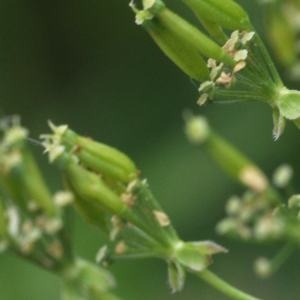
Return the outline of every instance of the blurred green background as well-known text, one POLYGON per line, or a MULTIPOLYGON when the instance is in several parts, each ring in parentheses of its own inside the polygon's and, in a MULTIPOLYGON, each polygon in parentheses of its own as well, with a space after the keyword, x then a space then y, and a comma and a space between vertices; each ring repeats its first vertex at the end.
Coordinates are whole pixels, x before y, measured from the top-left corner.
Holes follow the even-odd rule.
MULTIPOLYGON (((78 131, 124 150, 133 157, 148 179, 155 193, 171 216, 181 236, 188 240, 213 239, 231 249, 229 254, 216 257, 213 270, 236 285, 265 299, 299 299, 300 287, 296 280, 299 276, 299 257, 295 256, 283 269, 270 280, 258 281, 253 272, 253 259, 260 255, 273 254, 278 247, 259 247, 230 241, 216 236, 214 227, 224 214, 224 203, 231 194, 238 193, 243 190, 219 170, 215 164, 199 149, 188 144, 183 133, 182 111, 187 108, 201 111, 195 104, 197 90, 193 83, 163 56, 143 30, 135 25, 127 1, 75 0, 53 1, 23 0, 0 0, 0 106, 4 114, 19 113, 34 138, 46 130, 46 121, 50 119, 57 123, 66 123, 78 131)), ((269 175, 279 163, 290 163, 297 168, 300 162, 299 151, 300 142, 299 133, 293 126, 288 126, 285 134, 277 143, 273 142, 271 133, 272 123, 270 110, 262 105, 247 103, 232 105, 211 105, 201 110, 219 132, 229 139, 257 162, 269 175)), ((127 300, 180 299, 190 300, 199 299, 205 300, 226 299, 221 295, 192 277, 188 278, 187 286, 182 293, 171 295, 167 286, 165 266, 160 260, 120 262, 112 267, 118 282, 117 292, 127 300)), ((55 277, 10 255, 2 255, 0 259, 0 300, 58 300, 60 283, 55 277)), ((74 243, 78 253, 93 260, 102 238, 101 233, 76 218, 74 224, 75 237, 74 243)), ((59 188, 59 175, 47 165, 46 158, 38 154, 52 188, 59 188)), ((261 14, 254 1, 245 1, 245 5, 255 18, 258 28, 262 30, 261 14)), ((180 5, 171 3, 173 7, 190 17, 189 13, 180 5)))

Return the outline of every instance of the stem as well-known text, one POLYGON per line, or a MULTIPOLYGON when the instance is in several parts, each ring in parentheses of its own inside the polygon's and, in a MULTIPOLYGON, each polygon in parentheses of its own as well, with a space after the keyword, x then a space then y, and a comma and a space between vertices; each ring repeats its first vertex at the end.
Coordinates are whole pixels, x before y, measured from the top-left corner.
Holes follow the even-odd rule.
POLYGON ((293 253, 296 249, 296 248, 295 244, 290 244, 290 243, 285 245, 273 259, 271 262, 272 264, 272 273, 276 272, 286 261, 293 253))
POLYGON ((201 279, 221 292, 225 295, 232 299, 241 300, 260 300, 260 299, 250 295, 234 287, 220 278, 215 274, 207 270, 204 270, 204 271, 196 273, 201 279))

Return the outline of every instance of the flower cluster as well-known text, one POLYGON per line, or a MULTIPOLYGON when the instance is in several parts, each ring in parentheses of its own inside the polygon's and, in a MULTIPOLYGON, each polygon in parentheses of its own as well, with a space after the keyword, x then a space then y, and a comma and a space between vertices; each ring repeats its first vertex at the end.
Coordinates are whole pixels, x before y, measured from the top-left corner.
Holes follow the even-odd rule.
POLYGON ((267 104, 272 108, 274 124, 273 134, 275 139, 279 138, 285 128, 285 120, 290 120, 299 126, 300 120, 300 92, 295 90, 289 90, 284 85, 263 42, 255 31, 247 14, 236 2, 231 0, 225 1, 211 0, 207 1, 195 0, 182 0, 196 15, 208 33, 202 31, 170 10, 161 0, 143 0, 141 10, 132 1, 130 4, 136 16, 136 23, 143 26, 163 52, 183 71, 189 76, 200 83, 198 104, 203 105, 209 100, 217 102, 259 101, 267 104))
POLYGON ((292 253, 296 249, 300 239, 300 196, 292 192, 291 184, 293 177, 293 169, 288 165, 284 164, 275 170, 272 180, 268 179, 266 175, 252 162, 236 148, 218 135, 209 125, 205 118, 198 116, 187 116, 186 132, 187 136, 192 143, 201 146, 218 164, 222 169, 238 182, 245 186, 246 190, 242 196, 231 196, 227 202, 226 207, 226 217, 218 223, 216 229, 218 233, 224 235, 247 242, 268 244, 271 243, 284 243, 283 247, 273 259, 269 260, 263 257, 259 258, 255 264, 255 269, 259 275, 265 277, 276 271, 292 253))
POLYGON ((246 62, 248 55, 248 51, 246 48, 247 44, 252 40, 255 34, 254 32, 244 32, 234 31, 231 35, 230 39, 226 42, 223 48, 233 59, 236 63, 233 68, 229 68, 224 65, 224 63, 219 63, 214 59, 209 59, 207 65, 209 69, 210 73, 209 74, 210 80, 202 83, 199 88, 200 97, 198 101, 198 105, 202 105, 206 103, 208 99, 213 99, 217 88, 223 88, 230 89, 234 85, 236 78, 236 74, 242 70, 246 67, 246 62))
MULTIPOLYGON (((284 263, 297 248, 300 240, 300 196, 297 194, 291 195, 287 192, 285 196, 289 200, 283 201, 279 198, 273 198, 266 194, 258 194, 248 191, 241 197, 233 196, 228 201, 226 207, 227 217, 220 222, 217 226, 218 233, 241 239, 248 242, 263 243, 281 243, 284 245, 272 259, 268 259, 264 257, 258 258, 255 263, 255 270, 259 276, 266 277, 278 270, 280 266, 284 263)), ((283 165, 276 170, 273 177, 273 183, 279 190, 288 191, 292 177, 291 167, 283 165)))
POLYGON ((178 236, 169 218, 153 195, 146 180, 142 179, 134 163, 123 153, 111 147, 81 136, 71 130, 66 126, 55 126, 51 123, 52 134, 42 136, 44 145, 51 161, 61 169, 68 186, 74 195, 74 203, 83 217, 91 223, 96 225, 103 231, 107 233, 108 244, 100 249, 97 255, 97 261, 106 265, 113 260, 121 258, 134 258, 157 257, 166 261, 168 265, 170 286, 174 292, 183 288, 185 270, 200 272, 207 268, 211 261, 212 255, 221 252, 225 252, 224 248, 210 241, 190 242, 184 242, 178 236))
POLYGON ((28 145, 28 131, 21 126, 18 117, 12 117, 1 121, 1 127, 2 131, 0 143, 0 252, 8 251, 34 263, 47 270, 56 274, 63 279, 64 286, 63 293, 63 299, 70 299, 71 295, 79 297, 97 300, 107 295, 105 299, 118 300, 108 292, 114 285, 113 278, 109 273, 86 261, 76 257, 73 251, 69 235, 66 230, 65 215, 69 205, 73 202, 73 195, 69 191, 63 190, 52 194, 48 188, 44 180, 28 145))

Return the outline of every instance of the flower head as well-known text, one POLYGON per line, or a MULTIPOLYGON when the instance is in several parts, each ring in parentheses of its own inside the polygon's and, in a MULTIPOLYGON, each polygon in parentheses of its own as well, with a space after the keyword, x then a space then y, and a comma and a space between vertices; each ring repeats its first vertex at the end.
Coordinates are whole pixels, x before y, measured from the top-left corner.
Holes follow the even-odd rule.
POLYGON ((274 127, 273 133, 275 141, 283 133, 285 126, 285 121, 290 120, 300 127, 300 92, 287 89, 284 85, 264 44, 252 24, 247 14, 242 7, 232 0, 225 1, 213 0, 206 1, 198 0, 182 0, 186 5, 194 12, 208 33, 202 31, 170 10, 161 0, 143 1, 140 9, 131 1, 131 6, 136 16, 136 23, 144 27, 164 53, 181 69, 189 76, 200 83, 198 104, 203 105, 210 102, 229 103, 243 101, 258 101, 268 104, 271 108, 273 113, 274 127))
POLYGON ((108 245, 101 247, 96 259, 106 264, 115 259, 126 258, 158 257, 163 259, 168 263, 170 284, 173 291, 180 290, 183 286, 185 269, 196 271, 202 271, 210 265, 212 255, 221 252, 225 252, 224 248, 212 242, 205 241, 197 242, 184 242, 178 236, 173 226, 170 218, 163 209, 150 190, 147 180, 143 179, 131 159, 125 154, 114 148, 81 136, 67 128, 63 132, 56 127, 51 126, 53 133, 49 135, 43 136, 46 149, 50 149, 49 156, 51 156, 51 148, 55 146, 65 150, 51 162, 59 166, 63 173, 69 188, 75 196, 75 205, 84 218, 101 228, 108 236, 108 245))

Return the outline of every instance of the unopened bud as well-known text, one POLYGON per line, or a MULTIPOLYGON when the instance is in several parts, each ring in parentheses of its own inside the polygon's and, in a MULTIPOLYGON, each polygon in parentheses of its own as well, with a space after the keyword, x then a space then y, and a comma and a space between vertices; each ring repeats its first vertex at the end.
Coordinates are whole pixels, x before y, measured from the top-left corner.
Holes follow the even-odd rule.
POLYGON ((231 218, 227 218, 221 221, 217 224, 216 230, 218 234, 223 235, 234 232, 237 230, 237 226, 236 222, 232 219, 231 218))
POLYGON ((226 206, 226 210, 227 214, 231 215, 235 215, 236 214, 240 211, 241 207, 241 200, 240 198, 236 196, 232 196, 227 202, 226 206))
POLYGON ((284 227, 283 221, 275 217, 269 216, 265 216, 260 219, 256 225, 254 231, 255 229, 255 235, 256 239, 261 240, 272 238, 277 238, 282 234, 284 227))
POLYGON ((252 189, 257 192, 262 192, 266 190, 268 186, 268 181, 264 174, 255 166, 251 165, 247 166, 246 166, 241 170, 240 174, 240 178, 241 182, 252 189))
POLYGON ((112 147, 95 141, 86 137, 81 136, 69 129, 67 125, 59 126, 51 125, 53 133, 52 135, 43 135, 42 137, 47 152, 49 152, 50 161, 52 162, 62 157, 64 153, 71 153, 73 158, 78 160, 83 166, 91 170, 114 180, 118 180, 122 183, 127 183, 137 176, 137 170, 135 165, 129 157, 120 151, 112 147))
POLYGON ((55 194, 53 197, 54 202, 57 206, 62 207, 66 206, 70 204, 74 201, 74 197, 72 193, 68 191, 60 191, 56 193, 55 194))
POLYGON ((273 179, 274 185, 275 185, 280 188, 283 188, 287 186, 291 180, 293 176, 293 170, 291 166, 286 164, 285 164, 283 165, 282 165, 276 169, 273 175, 273 179))
POLYGON ((201 144, 205 142, 209 137, 210 133, 210 128, 207 121, 204 117, 198 116, 192 116, 194 117, 189 117, 186 122, 185 132, 189 140, 193 143, 197 144, 201 144))
POLYGON ((270 260, 266 258, 262 257, 256 260, 254 264, 254 269, 257 275, 258 275, 263 278, 265 278, 269 277, 272 271, 272 268, 270 260))

